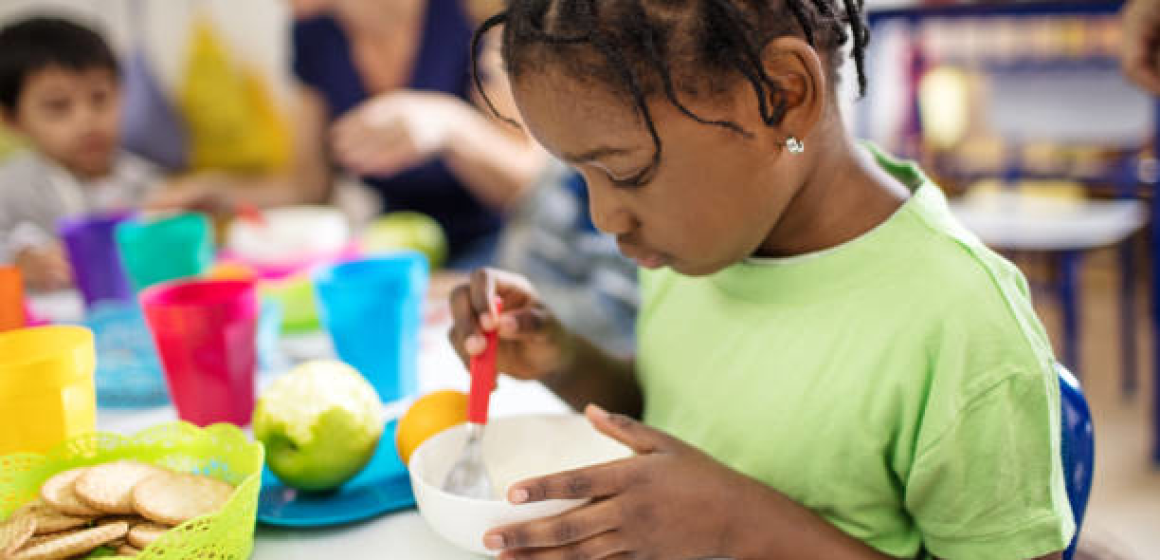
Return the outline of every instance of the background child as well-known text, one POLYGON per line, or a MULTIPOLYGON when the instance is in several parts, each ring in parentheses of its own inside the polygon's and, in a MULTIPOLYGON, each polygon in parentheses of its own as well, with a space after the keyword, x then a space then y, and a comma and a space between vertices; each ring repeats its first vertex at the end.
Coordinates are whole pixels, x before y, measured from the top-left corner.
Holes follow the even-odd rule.
POLYGON ((585 407, 595 427, 635 449, 636 456, 616 463, 516 483, 507 496, 516 503, 553 498, 593 498, 593 502, 558 517, 493 529, 483 541, 504 558, 914 558, 997 559, 1058 558, 1075 531, 1061 468, 1058 382, 1048 340, 1031 307, 1022 275, 957 225, 940 190, 916 168, 854 143, 844 128, 833 91, 845 44, 850 42, 863 89, 862 54, 867 38, 857 1, 810 0, 659 3, 630 0, 516 0, 489 24, 504 24, 504 55, 516 103, 529 130, 551 153, 575 166, 586 177, 593 221, 644 269, 637 357, 615 359, 562 327, 524 278, 497 271, 479 271, 451 296, 456 323, 450 337, 463 356, 483 350, 482 329, 500 332, 499 369, 513 376, 541 380, 574 407, 585 407), (499 318, 490 307, 496 296, 504 301, 499 318))
POLYGON ((55 234, 58 219, 93 212, 120 210, 137 206, 155 174, 145 162, 119 149, 120 98, 117 60, 107 44, 95 31, 61 18, 34 17, 0 29, 0 111, 6 124, 24 136, 33 149, 13 158, 0 167, 0 262, 14 262, 32 288, 55 289, 70 284, 70 271, 55 234))

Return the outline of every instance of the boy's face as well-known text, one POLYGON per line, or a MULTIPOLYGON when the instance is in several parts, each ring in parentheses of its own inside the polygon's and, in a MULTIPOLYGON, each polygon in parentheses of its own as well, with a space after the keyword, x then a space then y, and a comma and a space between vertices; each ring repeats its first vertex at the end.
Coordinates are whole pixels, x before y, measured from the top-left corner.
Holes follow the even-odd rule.
POLYGON ((578 170, 587 180, 592 220, 600 230, 616 236, 622 253, 648 269, 666 266, 686 275, 709 275, 755 254, 778 222, 803 181, 802 170, 775 146, 781 141, 762 123, 753 91, 739 90, 734 102, 682 99, 691 111, 707 120, 729 119, 753 134, 750 138, 725 129, 695 122, 663 99, 647 104, 663 146, 660 163, 645 176, 645 185, 634 187, 617 186, 616 179, 632 178, 651 164, 655 148, 645 123, 628 100, 599 85, 579 82, 557 73, 530 72, 513 83, 513 95, 528 129, 546 149, 578 170))
POLYGON ((76 71, 58 66, 50 66, 31 74, 26 78, 15 108, 15 113, 7 116, 10 124, 28 137, 38 150, 76 175, 87 178, 99 177, 109 172, 119 143, 120 100, 118 82, 113 72, 104 68, 94 68, 76 71))

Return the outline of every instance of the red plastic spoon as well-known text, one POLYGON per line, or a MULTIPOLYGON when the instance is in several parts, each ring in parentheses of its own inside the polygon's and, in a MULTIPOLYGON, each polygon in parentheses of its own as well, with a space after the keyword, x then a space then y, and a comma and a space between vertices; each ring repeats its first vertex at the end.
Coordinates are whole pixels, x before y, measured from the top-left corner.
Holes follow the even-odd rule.
MULTIPOLYGON (((496 358, 498 343, 498 323, 494 329, 484 333, 486 344, 484 351, 471 357, 469 367, 471 375, 471 385, 469 395, 468 420, 468 440, 463 452, 444 480, 443 489, 454 494, 477 499, 490 499, 493 495, 492 484, 482 458, 482 441, 484 429, 488 419, 490 396, 496 385, 496 358)), ((498 318, 502 310, 502 303, 496 300, 493 318, 498 318)))

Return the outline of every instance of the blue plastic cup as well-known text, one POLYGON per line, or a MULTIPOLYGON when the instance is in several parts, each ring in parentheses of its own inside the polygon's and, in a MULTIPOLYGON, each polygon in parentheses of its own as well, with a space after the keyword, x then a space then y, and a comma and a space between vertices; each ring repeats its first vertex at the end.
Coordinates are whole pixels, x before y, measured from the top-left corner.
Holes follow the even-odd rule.
POLYGON ((134 305, 136 299, 123 267, 113 232, 118 224, 131 217, 129 213, 111 214, 96 214, 61 220, 58 225, 58 231, 64 243, 76 283, 88 307, 92 307, 101 302, 110 302, 134 305))
POLYGON ((359 371, 371 384, 385 403, 414 395, 417 391, 417 363, 423 304, 428 284, 428 263, 422 254, 408 251, 379 256, 333 265, 316 270, 313 275, 321 322, 329 333, 339 358, 359 371))

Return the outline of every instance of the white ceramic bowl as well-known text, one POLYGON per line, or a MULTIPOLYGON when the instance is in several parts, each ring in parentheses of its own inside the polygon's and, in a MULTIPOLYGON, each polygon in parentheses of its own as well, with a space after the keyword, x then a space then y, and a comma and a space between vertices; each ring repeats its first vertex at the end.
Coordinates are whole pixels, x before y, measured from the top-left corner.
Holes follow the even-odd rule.
POLYGON ((478 500, 447 493, 442 490, 443 479, 463 450, 467 436, 466 424, 448 429, 428 439, 412 455, 409 466, 413 489, 421 514, 436 533, 461 548, 482 554, 493 554, 483 547, 482 537, 487 530, 503 525, 556 515, 585 503, 581 500, 554 500, 513 506, 504 498, 511 484, 529 478, 611 461, 632 455, 628 448, 596 431, 584 416, 578 415, 541 415, 493 418, 487 426, 483 443, 484 460, 498 494, 494 500, 478 500))
POLYGON ((228 232, 226 246, 232 254, 246 262, 262 266, 283 266, 313 259, 338 255, 348 245, 351 235, 350 228, 343 213, 335 208, 324 206, 291 206, 261 211, 265 224, 258 224, 242 219, 234 220, 228 232))

